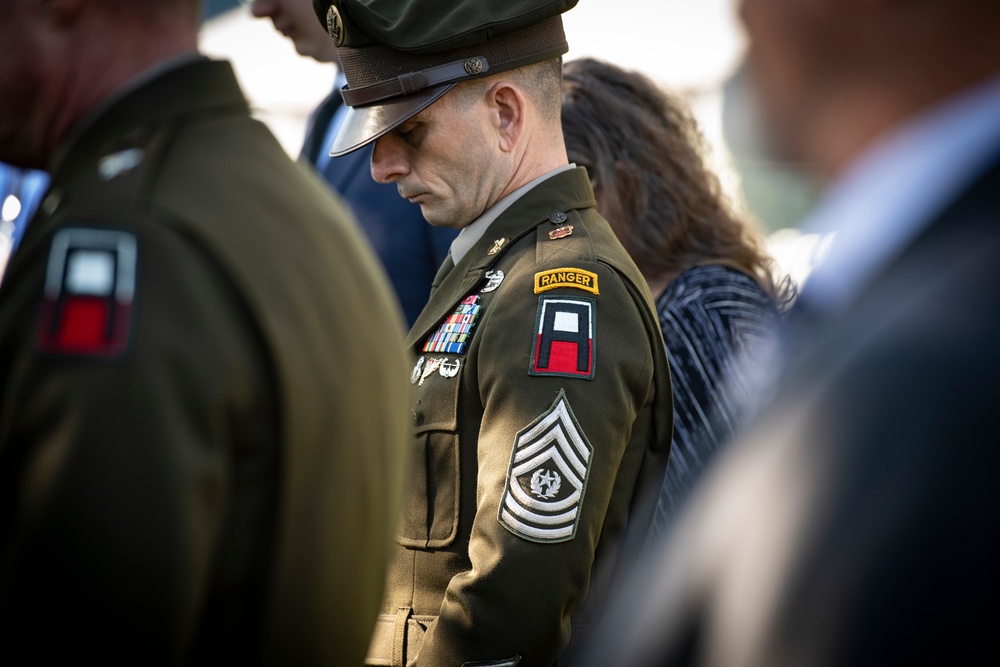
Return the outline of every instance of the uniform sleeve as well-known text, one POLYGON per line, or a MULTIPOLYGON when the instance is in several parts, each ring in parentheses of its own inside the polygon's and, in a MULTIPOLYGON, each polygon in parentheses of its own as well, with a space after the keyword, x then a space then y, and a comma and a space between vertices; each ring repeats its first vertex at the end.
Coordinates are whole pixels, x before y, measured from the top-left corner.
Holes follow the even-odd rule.
POLYGON ((599 539, 621 532, 646 443, 631 443, 632 427, 641 409, 653 399, 651 346, 638 307, 616 271, 598 262, 577 265, 578 275, 592 275, 596 289, 557 287, 536 294, 532 275, 507 282, 485 312, 475 362, 484 414, 479 432, 477 503, 469 547, 472 569, 451 579, 437 622, 427 632, 418 660, 419 665, 458 666, 468 662, 505 665, 517 655, 519 667, 551 666, 570 638, 570 617, 586 595, 599 539))
MULTIPOLYGON (((135 647, 159 647, 158 656, 166 663, 190 648, 222 553, 243 552, 244 559, 223 574, 238 583, 251 574, 255 553, 262 550, 276 483, 273 446, 277 418, 261 343, 244 308, 223 273, 195 247, 162 226, 147 226, 136 234, 135 279, 130 315, 124 322, 124 352, 108 357, 72 349, 68 323, 46 323, 47 331, 61 331, 53 349, 40 349, 37 310, 42 290, 33 288, 14 317, 25 324, 4 340, 23 353, 5 350, 0 469, 3 481, 0 615, 8 649, 15 654, 18 643, 38 657, 66 642, 79 642, 74 650, 124 657, 135 647), (45 628, 59 628, 61 636, 38 642, 45 628)), ((100 276, 82 269, 74 279, 97 290, 100 276)))

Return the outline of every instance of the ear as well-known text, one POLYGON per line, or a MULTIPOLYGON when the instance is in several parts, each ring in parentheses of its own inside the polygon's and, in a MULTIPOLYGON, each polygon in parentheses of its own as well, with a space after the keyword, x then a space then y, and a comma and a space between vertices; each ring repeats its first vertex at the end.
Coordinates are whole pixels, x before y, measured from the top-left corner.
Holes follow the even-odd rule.
POLYGON ((494 121, 499 139, 499 146, 502 151, 509 152, 516 146, 524 130, 527 107, 527 100, 521 91, 515 86, 509 82, 501 81, 492 86, 486 93, 487 102, 494 114, 494 121))

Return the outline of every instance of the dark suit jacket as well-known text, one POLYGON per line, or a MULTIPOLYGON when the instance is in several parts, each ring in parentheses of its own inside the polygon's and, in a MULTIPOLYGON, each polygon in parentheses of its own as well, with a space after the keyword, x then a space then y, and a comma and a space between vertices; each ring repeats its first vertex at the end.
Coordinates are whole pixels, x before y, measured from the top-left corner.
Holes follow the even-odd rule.
POLYGON ((996 424, 1000 401, 1000 166, 1000 159, 874 280, 849 311, 813 326, 813 333, 792 358, 774 402, 701 490, 668 547, 627 586, 600 643, 590 651, 591 665, 717 665, 722 666, 964 664, 997 664, 1000 653, 994 634, 998 619, 1000 494, 996 493, 1000 456, 996 424))
MULTIPOLYGON (((331 159, 320 174, 346 201, 383 264, 399 299, 408 326, 412 326, 427 302, 431 283, 438 268, 446 256, 458 230, 434 227, 425 221, 419 207, 402 198, 394 184, 379 184, 371 177, 370 166, 373 144, 342 157, 331 159)), ((330 147, 322 145, 329 124, 336 109, 342 103, 339 91, 334 91, 314 112, 300 158, 315 166, 322 151, 330 147)))

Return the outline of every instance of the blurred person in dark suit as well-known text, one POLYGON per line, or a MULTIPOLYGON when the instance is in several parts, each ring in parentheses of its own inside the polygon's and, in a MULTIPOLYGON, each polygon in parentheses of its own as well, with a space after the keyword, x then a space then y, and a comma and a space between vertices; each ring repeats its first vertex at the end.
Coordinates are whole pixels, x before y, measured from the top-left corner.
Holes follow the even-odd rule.
POLYGON ((387 282, 349 215, 311 172, 290 160, 267 129, 251 117, 230 65, 197 54, 198 0, 0 0, 0 160, 50 172, 52 185, 25 233, 0 289, 0 641, 4 664, 58 664, 91 657, 109 664, 360 664, 382 595, 390 538, 398 518, 408 441, 406 370, 398 317, 387 282))
POLYGON ((795 293, 787 277, 780 276, 757 231, 731 208, 715 174, 706 166, 707 148, 687 104, 639 72, 628 71, 607 62, 586 58, 564 64, 562 122, 569 160, 588 169, 600 214, 606 218, 650 286, 669 357, 674 395, 674 432, 670 459, 654 521, 654 534, 663 535, 711 460, 741 426, 757 380, 764 372, 755 366, 772 344, 781 311, 795 293))
POLYGON ((749 65, 774 135, 787 154, 810 163, 830 181, 809 227, 838 232, 827 260, 808 281, 791 315, 794 322, 773 401, 720 462, 685 513, 667 546, 627 584, 609 616, 604 635, 590 649, 590 665, 699 665, 746 667, 785 665, 995 664, 1000 658, 995 632, 1000 581, 996 538, 1000 509, 996 478, 1000 463, 995 421, 1000 408, 1000 52, 1000 5, 993 0, 837 1, 743 0, 741 14, 752 38, 749 65))
POLYGON ((409 326, 413 324, 427 302, 432 281, 458 231, 432 226, 424 220, 418 205, 400 197, 396 185, 375 182, 370 173, 371 146, 347 155, 331 158, 328 151, 348 109, 339 91, 347 83, 340 66, 335 43, 316 18, 311 0, 243 0, 250 5, 254 16, 269 18, 276 29, 292 41, 298 53, 322 63, 336 63, 337 74, 333 90, 311 115, 300 158, 312 165, 331 187, 343 197, 375 250, 388 274, 409 326))

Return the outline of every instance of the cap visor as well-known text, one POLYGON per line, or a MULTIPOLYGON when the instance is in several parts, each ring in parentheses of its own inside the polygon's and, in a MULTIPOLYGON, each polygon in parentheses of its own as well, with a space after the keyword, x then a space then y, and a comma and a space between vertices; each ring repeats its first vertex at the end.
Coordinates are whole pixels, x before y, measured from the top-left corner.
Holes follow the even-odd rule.
POLYGON ((339 157, 363 147, 374 141, 426 108, 455 86, 454 82, 386 102, 369 106, 349 108, 339 131, 330 149, 330 157, 339 157))

